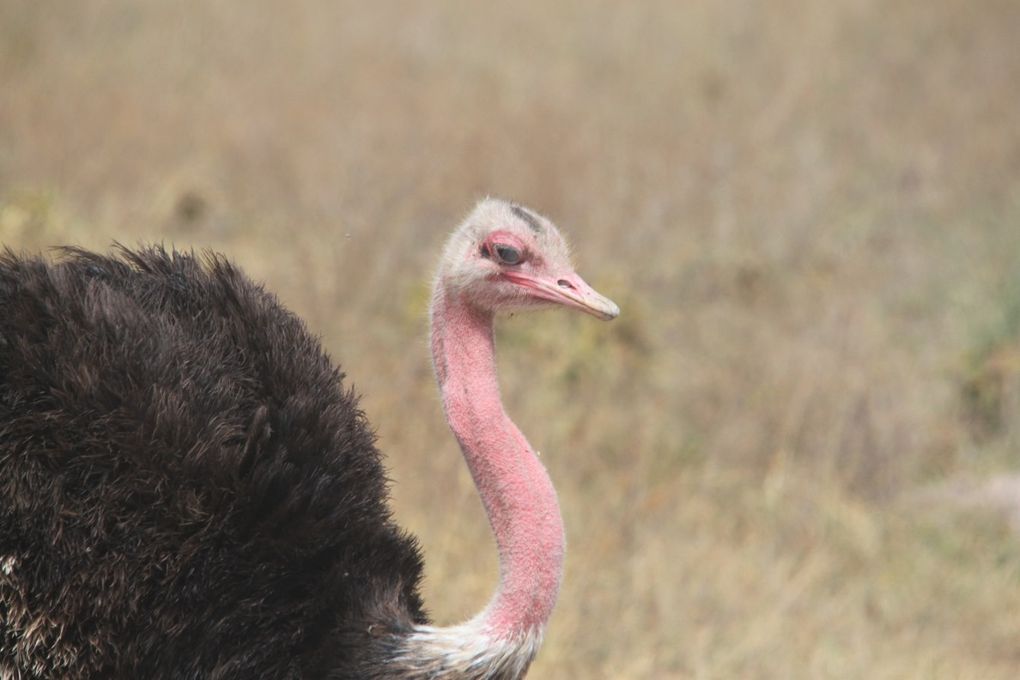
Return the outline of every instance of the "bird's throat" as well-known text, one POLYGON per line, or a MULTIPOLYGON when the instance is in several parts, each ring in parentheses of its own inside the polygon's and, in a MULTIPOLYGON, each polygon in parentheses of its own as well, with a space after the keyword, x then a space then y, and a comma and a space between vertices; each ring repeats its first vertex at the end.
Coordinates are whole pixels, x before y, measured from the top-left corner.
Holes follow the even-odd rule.
POLYGON ((541 633, 555 603, 561 579, 564 554, 564 533, 557 497, 548 474, 525 437, 505 413, 500 396, 496 371, 492 312, 482 311, 447 293, 438 286, 431 311, 431 342, 434 366, 448 423, 457 439, 485 507, 499 552, 500 584, 493 598, 477 619, 489 635, 499 639, 520 638, 541 633))

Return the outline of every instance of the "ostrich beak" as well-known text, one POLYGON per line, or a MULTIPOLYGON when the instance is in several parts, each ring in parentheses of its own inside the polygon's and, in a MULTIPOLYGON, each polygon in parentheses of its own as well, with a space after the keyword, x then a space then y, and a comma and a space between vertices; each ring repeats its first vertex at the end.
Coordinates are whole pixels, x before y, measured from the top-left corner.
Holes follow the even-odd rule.
POLYGON ((554 303, 577 309, 603 320, 612 320, 619 315, 620 309, 613 301, 597 292, 572 270, 557 275, 535 276, 518 272, 506 271, 503 276, 508 280, 527 289, 534 297, 554 303))

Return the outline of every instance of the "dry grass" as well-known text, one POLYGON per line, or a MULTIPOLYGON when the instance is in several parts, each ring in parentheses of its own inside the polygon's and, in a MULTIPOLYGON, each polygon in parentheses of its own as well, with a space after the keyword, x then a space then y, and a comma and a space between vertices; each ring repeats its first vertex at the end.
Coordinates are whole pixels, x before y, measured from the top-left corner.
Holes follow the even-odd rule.
POLYGON ((1020 5, 1009 0, 861 0, 691 3, 651 2, 355 3, 332 1, 105 0, 86 3, 0 1, 0 240, 13 247, 159 240, 226 251, 306 318, 357 383, 390 458, 398 518, 422 537, 428 556, 427 598, 438 621, 450 621, 480 606, 494 581, 494 558, 478 501, 442 422, 423 343, 425 287, 441 237, 478 196, 510 195, 552 215, 572 237, 583 275, 622 304, 625 316, 610 326, 557 314, 513 317, 501 326, 505 393, 510 409, 545 457, 561 492, 570 537, 567 583, 533 678, 1015 678, 1020 668, 1020 546, 997 517, 914 502, 915 491, 946 478, 1020 468, 1020 77, 1020 5))

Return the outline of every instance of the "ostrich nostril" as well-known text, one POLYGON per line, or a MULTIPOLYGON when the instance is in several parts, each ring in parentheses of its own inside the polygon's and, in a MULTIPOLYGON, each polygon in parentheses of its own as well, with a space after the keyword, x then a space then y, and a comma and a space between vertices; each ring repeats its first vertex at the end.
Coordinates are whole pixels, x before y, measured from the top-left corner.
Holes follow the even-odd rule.
POLYGON ((560 279, 556 282, 560 287, 575 290, 575 286, 565 279, 560 279))

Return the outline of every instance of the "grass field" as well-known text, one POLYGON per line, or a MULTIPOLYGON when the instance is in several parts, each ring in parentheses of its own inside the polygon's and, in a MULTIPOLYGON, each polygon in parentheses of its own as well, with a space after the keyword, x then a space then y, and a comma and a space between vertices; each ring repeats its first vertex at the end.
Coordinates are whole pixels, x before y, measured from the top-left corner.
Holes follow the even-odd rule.
POLYGON ((554 312, 515 316, 500 323, 501 369, 507 407, 545 459, 562 497, 569 542, 566 583, 533 678, 1016 678, 1020 673, 1020 537, 980 490, 984 481, 1020 469, 1020 5, 1012 0, 780 0, 776 2, 388 2, 192 0, 0 1, 0 241, 14 249, 156 241, 224 251, 305 318, 360 390, 389 460, 396 517, 421 537, 427 558, 426 599, 437 622, 450 623, 482 606, 495 582, 495 554, 480 505, 441 415, 424 343, 427 286, 442 237, 486 193, 512 197, 551 216, 571 237, 580 273, 624 309, 612 325, 554 312))

